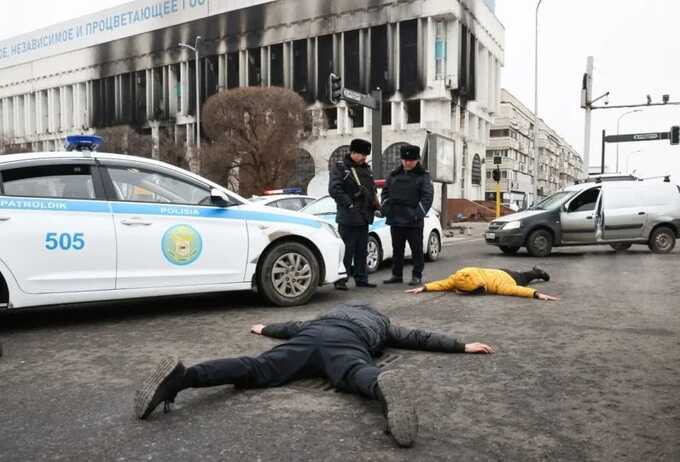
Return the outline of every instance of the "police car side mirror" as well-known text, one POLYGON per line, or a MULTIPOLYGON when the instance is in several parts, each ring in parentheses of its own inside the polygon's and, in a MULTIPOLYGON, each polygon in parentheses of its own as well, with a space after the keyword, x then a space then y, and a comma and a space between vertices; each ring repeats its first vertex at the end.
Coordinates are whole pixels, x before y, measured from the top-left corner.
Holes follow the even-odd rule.
POLYGON ((216 188, 212 188, 210 192, 211 201, 215 206, 225 207, 229 205, 230 201, 227 195, 222 191, 216 188))

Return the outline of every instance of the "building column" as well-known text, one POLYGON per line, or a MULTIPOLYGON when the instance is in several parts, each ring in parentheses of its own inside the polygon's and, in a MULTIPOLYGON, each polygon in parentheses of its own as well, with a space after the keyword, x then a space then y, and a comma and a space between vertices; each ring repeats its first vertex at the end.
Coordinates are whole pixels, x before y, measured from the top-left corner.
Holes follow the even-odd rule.
POLYGON ((435 46, 436 39, 435 28, 435 24, 432 17, 427 17, 424 26, 424 63, 424 72, 426 79, 426 86, 433 86, 436 79, 436 73, 435 46))
POLYGON ((217 71, 218 75, 218 91, 223 91, 226 87, 227 78, 226 53, 218 55, 218 69, 217 71))
POLYGON ((23 98, 20 96, 13 96, 13 113, 15 133, 15 137, 19 138, 24 136, 23 121, 24 123, 23 102, 23 98))
POLYGON ((35 98, 33 93, 29 93, 24 96, 24 114, 25 134, 26 138, 35 135, 36 118, 35 107, 35 98))
POLYGON ((247 50, 239 50, 239 87, 244 87, 248 86, 248 69, 247 50))
POLYGON ((155 89, 154 68, 144 70, 145 72, 146 84, 145 89, 146 111, 146 120, 149 121, 154 119, 154 111, 156 102, 154 100, 155 89))
POLYGON ((184 115, 188 115, 189 101, 189 84, 188 79, 189 63, 186 61, 180 63, 180 105, 179 112, 184 115))
POLYGON ((284 87, 290 89, 292 88, 292 47, 293 49, 292 42, 284 42, 282 47, 283 51, 283 71, 284 87))

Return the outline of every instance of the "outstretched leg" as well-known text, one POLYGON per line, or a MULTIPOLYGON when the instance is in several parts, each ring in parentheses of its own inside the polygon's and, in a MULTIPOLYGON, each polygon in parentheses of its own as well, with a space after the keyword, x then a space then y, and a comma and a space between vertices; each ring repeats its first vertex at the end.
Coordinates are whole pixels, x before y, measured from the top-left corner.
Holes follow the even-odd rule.
POLYGON ((550 277, 548 273, 535 266, 532 270, 523 272, 518 272, 506 269, 500 269, 510 275, 515 281, 517 285, 524 286, 528 286, 532 281, 537 279, 541 279, 545 281, 549 281, 550 277))
POLYGON ((246 388, 279 386, 297 378, 322 374, 321 370, 314 366, 312 359, 315 353, 315 348, 303 339, 295 339, 291 342, 279 345, 255 358, 247 357, 219 359, 198 364, 187 369, 177 358, 169 357, 161 361, 151 374, 147 376, 135 397, 135 412, 139 419, 146 419, 160 403, 165 403, 166 412, 178 393, 187 388, 209 387, 230 384, 246 388))

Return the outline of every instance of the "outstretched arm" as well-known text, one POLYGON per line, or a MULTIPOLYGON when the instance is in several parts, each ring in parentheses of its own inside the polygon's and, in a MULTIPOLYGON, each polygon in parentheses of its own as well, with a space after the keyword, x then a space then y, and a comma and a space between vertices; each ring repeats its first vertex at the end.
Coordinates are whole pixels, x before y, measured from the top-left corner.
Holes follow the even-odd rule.
POLYGON ((262 324, 258 324, 251 327, 251 333, 262 335, 274 338, 287 339, 297 335, 307 324, 307 322, 299 321, 288 321, 290 322, 276 323, 266 325, 262 324))
POLYGON ((406 349, 453 353, 492 353, 495 351, 491 346, 481 343, 476 343, 464 344, 453 337, 448 335, 417 329, 411 329, 399 326, 391 325, 388 332, 387 346, 406 349))

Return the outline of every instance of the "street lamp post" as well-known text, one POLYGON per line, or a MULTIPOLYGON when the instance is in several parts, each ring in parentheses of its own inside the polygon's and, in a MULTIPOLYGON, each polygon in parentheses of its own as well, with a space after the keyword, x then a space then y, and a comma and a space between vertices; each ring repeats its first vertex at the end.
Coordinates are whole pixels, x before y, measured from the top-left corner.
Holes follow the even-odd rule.
POLYGON ((536 203, 538 199, 537 195, 538 187, 538 171, 539 167, 538 150, 537 144, 539 127, 538 106, 538 13, 542 0, 538 0, 535 12, 535 61, 534 84, 534 88, 535 92, 534 97, 534 122, 533 139, 534 161, 534 202, 536 203))
MULTIPOLYGON (((620 122, 621 118, 628 114, 634 113, 637 112, 642 112, 642 109, 637 109, 635 110, 629 111, 622 114, 618 117, 617 122, 617 135, 619 135, 619 130, 620 122)), ((616 156, 616 172, 618 175, 619 171, 619 147, 620 143, 617 143, 616 156)))
POLYGON ((177 45, 180 47, 183 47, 193 51, 195 54, 195 67, 196 89, 196 143, 197 151, 200 153, 200 82, 200 76, 199 71, 200 67, 199 54, 198 44, 201 39, 201 36, 197 36, 195 40, 195 44, 194 46, 181 42, 177 45))

